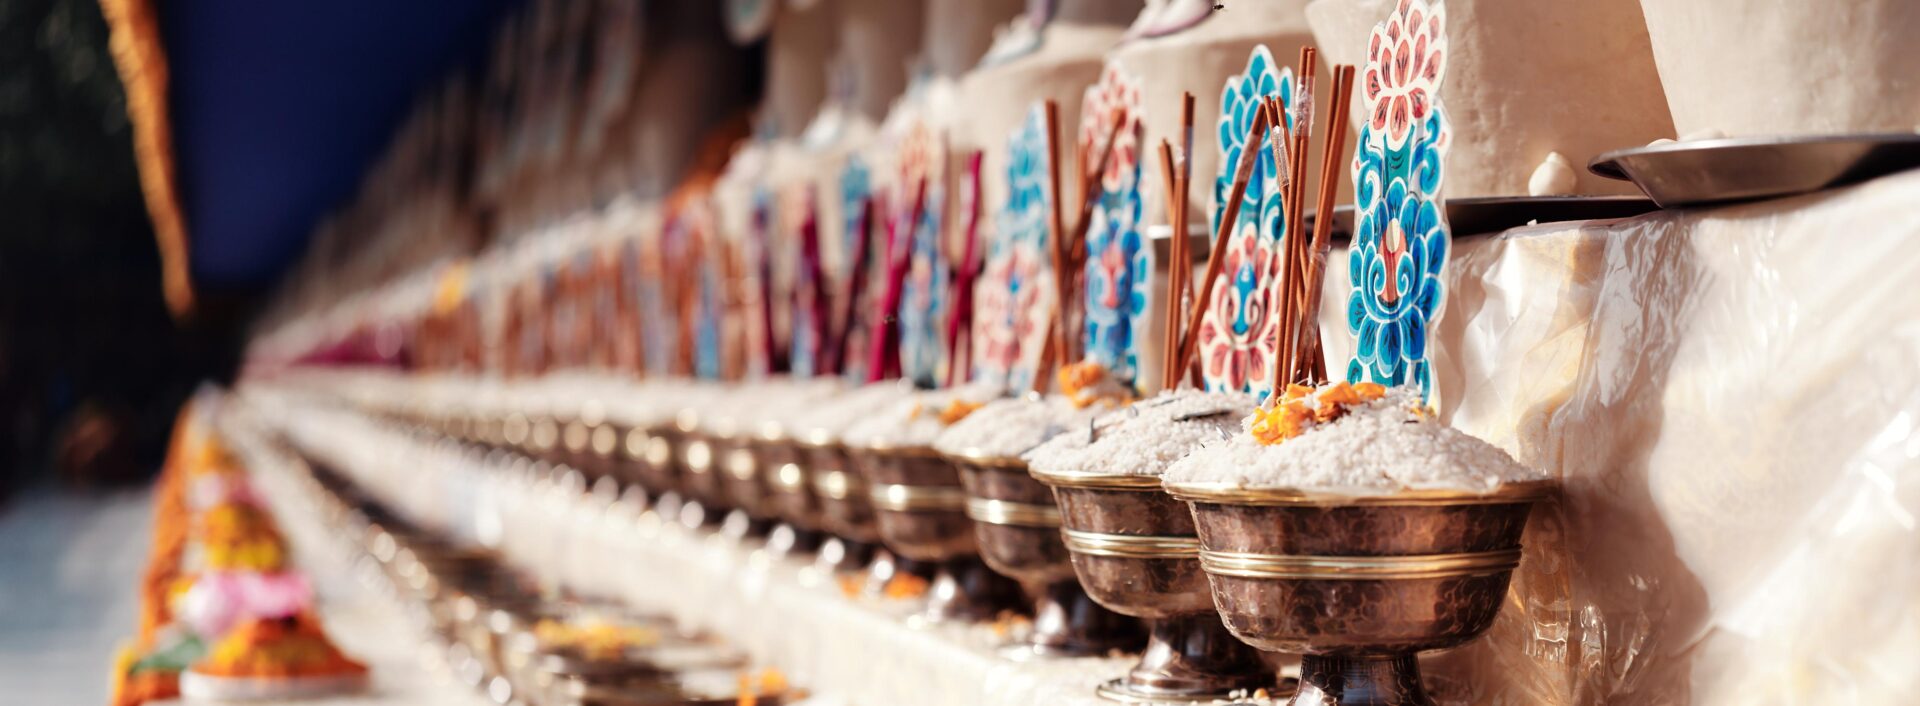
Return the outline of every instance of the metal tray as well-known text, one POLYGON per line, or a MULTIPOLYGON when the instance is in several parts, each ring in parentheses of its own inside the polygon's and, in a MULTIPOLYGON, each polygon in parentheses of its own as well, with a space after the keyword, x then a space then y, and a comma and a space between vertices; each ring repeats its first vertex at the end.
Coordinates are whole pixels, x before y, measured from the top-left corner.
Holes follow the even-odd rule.
POLYGON ((1604 177, 1631 181, 1662 207, 1671 208, 1803 194, 1920 167, 1920 133, 1891 133, 1818 136, 1728 138, 1669 143, 1614 151, 1597 156, 1587 166, 1592 173, 1604 177))
MULTIPOLYGON (((1638 196, 1535 196, 1458 198, 1446 200, 1448 224, 1454 238, 1490 235, 1529 224, 1632 217, 1658 210, 1659 206, 1651 199, 1638 196)), ((1343 204, 1332 211, 1334 220, 1330 234, 1333 243, 1342 244, 1350 242, 1353 229, 1355 206, 1343 204)), ((1164 262, 1169 255, 1170 229, 1164 224, 1147 226, 1146 234, 1155 249, 1156 262, 1164 262)), ((1196 265, 1203 263, 1212 235, 1201 226, 1195 225, 1189 228, 1190 250, 1195 253, 1196 265)), ((1311 231, 1316 214, 1309 212, 1305 217, 1304 230, 1311 231)))

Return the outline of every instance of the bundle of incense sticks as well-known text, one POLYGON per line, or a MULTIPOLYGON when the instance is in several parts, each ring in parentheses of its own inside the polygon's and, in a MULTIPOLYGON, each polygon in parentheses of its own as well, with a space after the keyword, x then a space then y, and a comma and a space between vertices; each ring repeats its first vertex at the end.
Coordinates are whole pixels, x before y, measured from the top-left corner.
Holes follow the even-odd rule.
MULTIPOLYGON (((1192 367, 1200 324, 1223 265, 1223 257, 1260 146, 1271 131, 1275 138, 1271 144, 1284 208, 1285 234, 1281 263, 1270 300, 1275 303, 1271 315, 1279 317, 1277 350, 1271 374, 1275 392, 1289 382, 1316 384, 1326 378, 1318 337, 1317 318, 1327 256, 1330 249, 1331 216, 1342 159, 1354 70, 1352 66, 1337 66, 1334 71, 1333 108, 1327 122, 1329 135, 1323 152, 1315 222, 1311 238, 1303 233, 1307 153, 1312 134, 1317 51, 1307 46, 1301 52, 1301 91, 1291 112, 1276 98, 1267 101, 1251 125, 1210 250, 1206 271, 1178 341, 1178 353, 1171 370, 1164 371, 1169 385, 1176 384, 1180 374, 1192 367)), ((1171 156, 1163 149, 1163 169, 1173 169, 1171 156)), ((1172 191, 1182 191, 1185 186, 1176 184, 1172 191)))
POLYGON ((1083 153, 1075 156, 1076 171, 1080 177, 1080 202, 1077 217, 1069 231, 1064 218, 1064 196, 1061 192, 1061 170, 1058 102, 1048 99, 1044 108, 1048 159, 1051 257, 1056 285, 1056 304, 1040 368, 1034 384, 1036 389, 1043 389, 1047 371, 1054 366, 1077 361, 1081 356, 1076 335, 1082 314, 1079 294, 1086 257, 1084 241, 1091 224, 1092 212, 1098 201, 1098 180, 1109 164, 1121 130, 1132 121, 1132 116, 1123 114, 1114 119, 1093 168, 1087 169, 1083 153))
POLYGON ((924 176, 917 182, 912 206, 904 223, 894 219, 889 228, 887 287, 875 313, 875 326, 872 332, 868 373, 868 382, 875 382, 899 377, 901 372, 899 307, 903 298, 905 281, 911 265, 915 231, 924 214, 928 185, 924 176))
POLYGON ((1176 389, 1182 376, 1178 354, 1182 346, 1181 326, 1185 307, 1192 294, 1190 282, 1192 265, 1187 230, 1187 212, 1191 173, 1191 148, 1194 106, 1194 96, 1189 92, 1183 92, 1182 100, 1181 147, 1177 158, 1171 144, 1163 138, 1159 150, 1164 183, 1166 190, 1165 201, 1170 232, 1166 303, 1163 323, 1162 388, 1176 389))
MULTIPOLYGON (((1332 221, 1332 212, 1344 150, 1347 120, 1354 72, 1353 66, 1335 66, 1332 105, 1327 125, 1328 134, 1321 159, 1315 221, 1310 238, 1303 232, 1307 148, 1313 127, 1314 59, 1312 48, 1303 49, 1302 61, 1306 77, 1294 113, 1294 125, 1285 156, 1290 175, 1282 182, 1288 236, 1284 241, 1280 276, 1274 283, 1272 315, 1277 317, 1277 351, 1271 371, 1274 393, 1267 402, 1271 405, 1288 382, 1315 386, 1325 382, 1326 375, 1317 323, 1332 221)), ((1274 101, 1267 108, 1277 116, 1287 109, 1274 101)))
POLYGON ((1206 267, 1199 288, 1194 294, 1194 302, 1184 326, 1176 368, 1180 370, 1189 370, 1197 350, 1199 329, 1214 288, 1224 264, 1224 253, 1238 217, 1241 205, 1257 159, 1259 147, 1266 138, 1271 128, 1270 121, 1272 117, 1268 111, 1258 111, 1243 144, 1247 146, 1241 153, 1210 247, 1206 267))
POLYGON ((983 266, 978 253, 978 230, 982 213, 981 169, 984 152, 974 151, 969 157, 967 164, 970 208, 961 255, 954 265, 951 280, 953 306, 947 322, 947 355, 948 367, 946 385, 950 387, 970 378, 972 331, 975 304, 974 286, 983 266))
POLYGON ((804 305, 798 296, 794 302, 796 323, 803 316, 812 337, 800 343, 806 347, 806 359, 813 361, 813 374, 821 374, 824 370, 824 345, 831 308, 830 295, 822 266, 818 227, 818 216, 815 191, 810 185, 805 192, 805 208, 800 234, 799 264, 805 289, 800 292, 806 295, 804 305))
POLYGON ((858 305, 867 284, 874 216, 876 210, 875 197, 870 195, 862 200, 860 213, 855 229, 857 234, 850 257, 849 273, 839 319, 839 328, 831 338, 824 369, 836 374, 845 372, 852 331, 857 327, 858 305))

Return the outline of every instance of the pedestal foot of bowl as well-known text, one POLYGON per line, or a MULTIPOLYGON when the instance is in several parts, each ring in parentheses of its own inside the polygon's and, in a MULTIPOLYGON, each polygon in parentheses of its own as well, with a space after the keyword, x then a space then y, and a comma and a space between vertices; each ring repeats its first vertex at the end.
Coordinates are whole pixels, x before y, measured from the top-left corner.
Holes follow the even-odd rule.
POLYGON ((821 542, 816 553, 815 568, 835 574, 862 571, 873 561, 876 549, 874 545, 862 543, 833 536, 826 536, 821 542))
POLYGON ((765 537, 772 526, 770 521, 755 518, 743 511, 736 509, 728 513, 722 521, 720 527, 720 534, 731 539, 740 540, 751 538, 765 537))
POLYGON ((820 537, 817 533, 799 528, 791 524, 783 522, 775 525, 767 534, 767 549, 777 556, 785 557, 801 554, 814 553, 820 546, 820 537))
POLYGON ((1047 586, 1041 593, 1035 608, 1032 634, 1028 641, 1035 656, 1066 657, 1101 655, 1114 650, 1131 650, 1139 648, 1145 642, 1146 634, 1139 620, 1112 611, 1093 601, 1076 580, 1069 579, 1047 586))
POLYGON ((696 500, 690 500, 680 504, 677 512, 670 517, 689 529, 697 529, 717 524, 725 515, 707 507, 704 503, 696 500))
POLYGON ((1207 702, 1227 698, 1236 692, 1249 693, 1259 689, 1276 690, 1276 677, 1257 651, 1233 637, 1213 614, 1205 614, 1156 620, 1151 625, 1149 643, 1139 662, 1125 677, 1104 684, 1097 690, 1100 696, 1113 700, 1132 703, 1207 702))
POLYGON ((888 595, 888 588, 897 579, 908 576, 915 577, 923 582, 931 581, 937 568, 932 564, 905 558, 883 548, 876 547, 874 551, 872 560, 868 567, 864 590, 864 595, 884 597, 888 595))
POLYGON ((1288 706, 1432 706, 1433 702, 1424 690, 1417 659, 1413 654, 1368 656, 1336 656, 1306 655, 1302 658, 1300 686, 1288 706))
POLYGON ((1020 610, 1025 602, 1024 594, 1017 583, 991 570, 978 556, 953 559, 941 564, 929 588, 925 617, 932 622, 958 621, 971 622, 990 620, 1007 611, 1020 610))

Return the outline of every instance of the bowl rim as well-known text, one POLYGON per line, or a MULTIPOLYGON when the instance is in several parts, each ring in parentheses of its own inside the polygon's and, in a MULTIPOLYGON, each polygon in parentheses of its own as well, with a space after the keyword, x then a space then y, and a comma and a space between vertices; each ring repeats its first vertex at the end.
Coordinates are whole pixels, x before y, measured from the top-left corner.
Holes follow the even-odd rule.
POLYGON ((929 443, 918 443, 896 444, 887 440, 875 439, 863 444, 844 444, 849 451, 860 451, 885 456, 912 457, 928 457, 941 458, 942 454, 937 451, 929 443))
POLYGON ((1001 469, 1028 469, 1028 464, 1025 459, 1017 455, 990 454, 976 447, 968 447, 955 452, 939 452, 954 463, 1001 469))
POLYGON ((1226 482, 1163 482, 1162 487, 1176 499, 1193 503, 1252 506, 1427 506, 1501 504, 1532 502, 1547 498, 1559 485, 1551 479, 1506 482, 1488 492, 1452 489, 1402 489, 1391 493, 1364 495, 1346 494, 1326 490, 1289 487, 1257 488, 1226 482))
POLYGON ((1146 475, 1068 470, 1043 470, 1029 466, 1029 473, 1038 480, 1052 486, 1117 490, 1162 490, 1162 480, 1159 475, 1146 475))

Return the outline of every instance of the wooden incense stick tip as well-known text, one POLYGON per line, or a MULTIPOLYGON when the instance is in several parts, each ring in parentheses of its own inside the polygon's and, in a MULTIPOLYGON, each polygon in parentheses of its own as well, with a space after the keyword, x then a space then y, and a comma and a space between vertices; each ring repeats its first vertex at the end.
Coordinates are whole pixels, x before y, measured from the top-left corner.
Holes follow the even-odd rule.
POLYGON ((1208 264, 1186 326, 1178 366, 1184 370, 1190 365, 1197 348, 1198 329, 1225 260, 1221 255, 1237 222, 1240 209, 1254 165, 1257 161, 1258 146, 1267 136, 1271 125, 1267 111, 1259 111, 1250 127, 1235 173, 1208 256, 1208 264))

